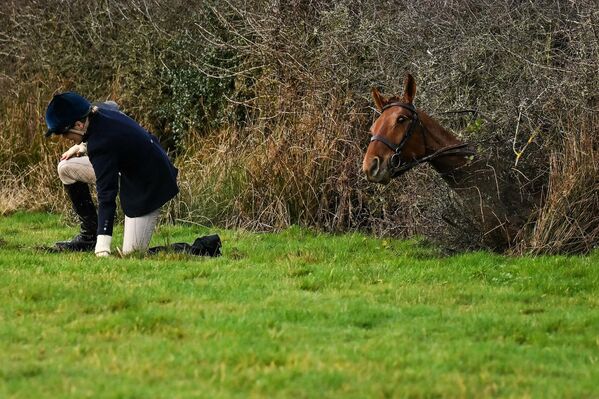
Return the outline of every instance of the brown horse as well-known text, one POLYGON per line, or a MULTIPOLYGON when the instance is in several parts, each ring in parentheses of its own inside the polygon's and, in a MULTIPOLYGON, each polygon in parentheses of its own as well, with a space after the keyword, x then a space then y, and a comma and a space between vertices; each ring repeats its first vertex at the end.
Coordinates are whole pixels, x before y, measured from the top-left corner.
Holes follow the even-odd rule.
POLYGON ((497 171, 488 160, 477 156, 474 151, 423 111, 414 107, 413 102, 416 92, 416 84, 414 79, 409 73, 404 80, 404 96, 386 98, 376 89, 371 90, 376 107, 381 113, 371 127, 372 137, 364 158, 362 167, 368 181, 385 184, 421 163, 428 162, 459 195, 470 215, 474 225, 478 226, 482 245, 497 250, 503 250, 510 246, 527 219, 531 209, 522 205, 516 189, 497 178, 497 171))

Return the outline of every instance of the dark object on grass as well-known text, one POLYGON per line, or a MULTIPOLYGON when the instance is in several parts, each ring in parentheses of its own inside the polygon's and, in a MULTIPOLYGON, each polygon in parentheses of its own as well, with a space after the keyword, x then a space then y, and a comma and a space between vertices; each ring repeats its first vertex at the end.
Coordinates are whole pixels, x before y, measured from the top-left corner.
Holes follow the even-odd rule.
POLYGON ((77 235, 72 241, 58 242, 51 246, 42 245, 33 247, 36 250, 48 253, 55 253, 78 252, 93 252, 95 247, 95 242, 91 243, 83 241, 76 241, 77 235))
POLYGON ((148 250, 148 253, 153 254, 163 251, 183 253, 199 256, 207 256, 216 257, 221 255, 221 248, 222 244, 219 235, 210 235, 197 238, 192 245, 185 243, 176 243, 166 246, 161 246, 153 247, 148 250))
POLYGON ((96 243, 95 238, 93 241, 87 240, 85 236, 77 235, 70 241, 56 242, 53 248, 55 252, 93 252, 95 248, 96 243))

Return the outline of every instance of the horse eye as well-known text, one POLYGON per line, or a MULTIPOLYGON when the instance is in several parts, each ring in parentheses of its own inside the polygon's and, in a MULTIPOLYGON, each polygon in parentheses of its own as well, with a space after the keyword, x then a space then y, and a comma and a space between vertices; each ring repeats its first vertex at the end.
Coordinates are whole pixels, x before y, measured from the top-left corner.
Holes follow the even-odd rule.
POLYGON ((407 118, 403 116, 399 116, 397 119, 397 123, 400 124, 398 123, 403 123, 407 118))

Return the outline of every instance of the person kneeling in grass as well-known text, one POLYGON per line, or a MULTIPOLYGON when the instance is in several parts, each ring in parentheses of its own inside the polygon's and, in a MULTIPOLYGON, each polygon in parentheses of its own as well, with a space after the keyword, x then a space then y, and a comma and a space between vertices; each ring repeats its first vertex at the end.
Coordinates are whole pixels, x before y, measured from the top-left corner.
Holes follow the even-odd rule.
POLYGON ((89 246, 97 256, 110 256, 117 194, 120 194, 120 203, 125 215, 124 236, 122 252, 126 254, 136 251, 146 251, 155 227, 162 206, 178 193, 177 178, 178 172, 159 143, 158 139, 145 130, 136 122, 118 110, 116 106, 93 105, 86 99, 73 91, 54 95, 47 108, 46 112, 47 136, 59 135, 73 142, 74 146, 64 153, 58 167, 58 172, 81 223, 81 233, 72 240, 56 244, 61 249, 81 250, 89 246), (98 200, 98 215, 91 199, 88 185, 95 181, 98 200))

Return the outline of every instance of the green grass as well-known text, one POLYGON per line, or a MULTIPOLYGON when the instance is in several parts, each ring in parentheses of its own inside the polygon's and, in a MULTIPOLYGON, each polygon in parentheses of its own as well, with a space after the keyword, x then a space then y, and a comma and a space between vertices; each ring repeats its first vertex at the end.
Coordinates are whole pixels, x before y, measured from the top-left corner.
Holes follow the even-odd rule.
MULTIPOLYGON (((193 240, 196 236, 218 231, 224 243, 224 257, 214 259, 165 254, 159 256, 99 259, 89 254, 46 254, 33 248, 69 237, 76 229, 64 227, 57 216, 42 214, 17 214, 0 219, 0 398, 176 398, 283 397, 304 398, 469 397, 599 398, 599 252, 587 257, 512 258, 479 252, 443 258, 414 241, 379 240, 356 234, 338 236, 324 235, 293 228, 279 234, 256 234, 240 231, 221 231, 182 226, 162 226, 155 235, 152 245, 193 240)), ((122 230, 116 230, 114 244, 122 242, 122 230)))

